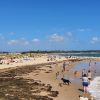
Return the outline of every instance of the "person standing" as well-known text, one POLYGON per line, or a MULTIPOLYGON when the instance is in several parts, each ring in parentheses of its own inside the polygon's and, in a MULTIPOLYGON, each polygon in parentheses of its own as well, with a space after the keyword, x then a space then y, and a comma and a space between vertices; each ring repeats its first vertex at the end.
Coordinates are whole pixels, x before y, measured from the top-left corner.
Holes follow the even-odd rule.
POLYGON ((56 75, 56 79, 59 81, 58 86, 62 87, 62 82, 61 78, 63 78, 62 74, 59 72, 57 72, 56 75))
POLYGON ((82 82, 84 93, 88 92, 88 88, 89 82, 88 78, 86 74, 84 74, 82 78, 82 82))
POLYGON ((89 66, 91 66, 91 61, 90 59, 89 66))
POLYGON ((84 74, 87 74, 86 70, 84 68, 82 71, 82 76, 83 78, 84 74))
POLYGON ((87 76, 90 82, 92 79, 92 74, 90 70, 88 70, 87 76))
POLYGON ((65 71, 66 63, 64 61, 63 66, 63 71, 65 71))

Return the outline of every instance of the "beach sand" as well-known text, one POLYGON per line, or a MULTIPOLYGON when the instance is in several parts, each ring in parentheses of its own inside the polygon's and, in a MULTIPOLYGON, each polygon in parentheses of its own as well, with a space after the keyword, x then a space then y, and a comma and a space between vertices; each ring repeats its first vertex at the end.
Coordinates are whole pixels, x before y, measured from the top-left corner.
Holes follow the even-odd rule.
MULTIPOLYGON (((33 63, 29 63, 18 64, 21 66, 16 65, 15 67, 13 64, 13 67, 9 67, 10 65, 5 66, 7 67, 2 67, 0 70, 0 100, 79 100, 79 95, 84 95, 83 92, 82 86, 81 85, 81 81, 78 82, 78 84, 74 82, 73 78, 74 74, 75 73, 68 71, 74 68, 72 67, 74 66, 80 62, 83 62, 81 61, 76 61, 78 60, 72 61, 68 61, 68 59, 63 58, 57 61, 51 61, 51 62, 40 60, 45 58, 38 58, 37 62, 33 63), (56 74, 58 71, 61 72, 63 63, 66 60, 66 62, 70 62, 68 66, 67 67, 66 73, 71 76, 70 78, 72 83, 68 86, 69 85, 65 85, 59 86, 59 80, 56 79, 56 74)), ((5 65, 0 65, 0 67, 3 66, 5 65)), ((89 98, 89 96, 91 95, 87 94, 89 98)), ((86 61, 88 61, 87 59, 86 61)))

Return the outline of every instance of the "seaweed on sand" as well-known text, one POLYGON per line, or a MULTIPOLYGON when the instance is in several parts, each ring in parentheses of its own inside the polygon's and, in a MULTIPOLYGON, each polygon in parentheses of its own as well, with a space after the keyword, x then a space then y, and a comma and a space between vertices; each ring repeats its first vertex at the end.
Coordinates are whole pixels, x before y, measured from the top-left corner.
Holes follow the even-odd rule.
POLYGON ((31 79, 25 79, 21 77, 16 77, 14 76, 20 75, 31 72, 33 70, 38 70, 34 67, 35 68, 31 67, 24 67, 26 68, 21 68, 15 69, 0 73, 0 100, 53 100, 52 96, 53 97, 55 97, 59 94, 55 91, 52 92, 51 89, 53 88, 49 85, 46 85, 42 83, 40 82, 42 81, 39 81, 31 79), (42 92, 45 91, 46 93, 45 95, 41 95, 41 91, 42 92))
POLYGON ((52 91, 51 90, 52 87, 50 86, 46 86, 43 84, 42 86, 42 83, 39 83, 32 80, 20 78, 18 79, 13 78, 15 79, 9 80, 5 80, 7 79, 0 81, 0 100, 54 100, 50 97, 55 97, 59 94, 56 94, 56 90, 55 92, 56 96, 52 95, 49 95, 49 98, 48 95, 42 96, 38 94, 42 91, 45 91, 49 93, 50 94, 51 94, 52 91), (32 82, 29 82, 30 81, 32 82))

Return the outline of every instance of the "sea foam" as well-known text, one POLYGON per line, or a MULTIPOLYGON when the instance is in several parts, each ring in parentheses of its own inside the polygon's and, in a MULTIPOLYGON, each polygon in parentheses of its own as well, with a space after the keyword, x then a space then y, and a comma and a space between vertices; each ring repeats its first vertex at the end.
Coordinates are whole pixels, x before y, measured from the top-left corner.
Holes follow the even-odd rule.
POLYGON ((94 100, 100 100, 100 76, 96 77, 95 77, 93 81, 91 81, 89 87, 89 92, 92 94, 90 95, 96 99, 94 100))

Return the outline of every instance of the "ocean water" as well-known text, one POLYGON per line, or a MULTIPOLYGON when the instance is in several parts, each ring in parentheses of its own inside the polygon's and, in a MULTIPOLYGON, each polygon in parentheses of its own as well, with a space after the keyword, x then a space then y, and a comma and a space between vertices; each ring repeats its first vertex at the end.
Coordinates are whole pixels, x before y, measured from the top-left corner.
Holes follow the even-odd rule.
MULTIPOLYGON (((82 69, 86 69, 87 70, 91 69, 92 71, 92 75, 93 79, 90 84, 89 87, 89 92, 92 94, 90 95, 96 99, 94 100, 100 100, 100 62, 91 62, 89 65, 89 62, 83 62, 79 64, 74 66, 73 71, 82 71, 82 69)), ((100 57, 100 53, 90 53, 92 54, 88 53, 65 53, 67 54, 63 54, 63 56, 78 56, 93 57, 100 57)), ((76 82, 77 82, 77 78, 76 80, 75 78, 76 82)), ((81 80, 78 79, 80 82, 81 80)))
POLYGON ((94 100, 100 100, 100 77, 98 76, 99 77, 95 77, 93 81, 90 83, 89 88, 89 92, 92 94, 90 95, 96 99, 94 100))
POLYGON ((80 56, 93 57, 100 57, 100 53, 66 53, 62 55, 67 56, 80 56))
POLYGON ((76 71, 74 70, 81 71, 83 70, 81 69, 86 69, 87 70, 91 68, 92 72, 92 75, 93 79, 90 84, 89 87, 89 92, 92 94, 90 95, 96 99, 94 100, 100 100, 100 62, 91 62, 89 66, 89 62, 83 62, 77 65, 75 65, 73 70, 76 71))

